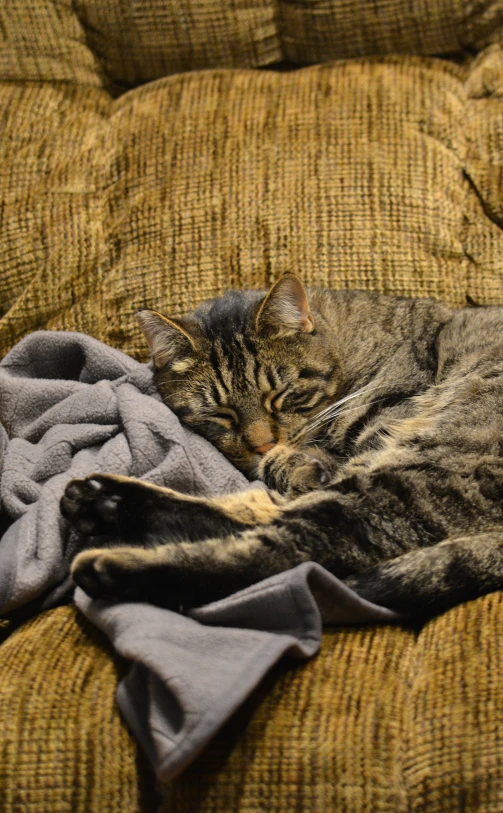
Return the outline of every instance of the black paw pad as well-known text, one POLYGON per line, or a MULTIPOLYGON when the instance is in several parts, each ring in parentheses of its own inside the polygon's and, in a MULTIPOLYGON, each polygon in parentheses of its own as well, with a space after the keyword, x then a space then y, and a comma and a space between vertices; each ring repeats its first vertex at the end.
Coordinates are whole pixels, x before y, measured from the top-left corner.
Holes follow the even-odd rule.
POLYGON ((113 555, 103 554, 91 555, 84 553, 76 559, 72 568, 72 577, 75 583, 84 590, 87 595, 94 599, 101 599, 113 602, 138 599, 137 582, 137 576, 136 571, 121 567, 120 563, 114 561, 113 555))
POLYGON ((114 480, 103 477, 94 476, 89 478, 71 481, 67 486, 60 503, 60 510, 64 517, 81 533, 89 535, 100 535, 112 532, 119 524, 122 495, 118 492, 114 480))
POLYGON ((102 557, 97 556, 95 557, 85 557, 81 561, 77 560, 72 570, 72 577, 76 584, 83 589, 86 594, 95 599, 104 599, 112 601, 117 600, 117 594, 115 581, 109 571, 109 569, 104 562, 102 557))

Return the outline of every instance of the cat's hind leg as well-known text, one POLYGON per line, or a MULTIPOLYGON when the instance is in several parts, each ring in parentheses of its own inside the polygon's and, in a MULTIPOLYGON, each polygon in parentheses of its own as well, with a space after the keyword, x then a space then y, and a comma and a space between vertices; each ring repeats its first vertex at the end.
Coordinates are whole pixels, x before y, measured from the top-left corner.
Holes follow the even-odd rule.
POLYGON ((265 534, 255 529, 223 538, 163 545, 155 548, 125 547, 85 550, 75 558, 71 570, 74 581, 91 597, 113 601, 144 601, 173 610, 201 605, 227 596, 267 577, 291 568, 309 558, 293 541, 282 534, 281 529, 269 528, 265 534))
POLYGON ((346 583, 360 595, 368 600, 397 611, 409 618, 423 620, 443 612, 458 604, 475 599, 488 593, 503 589, 503 529, 496 529, 472 535, 451 537, 433 546, 408 552, 391 560, 364 570, 346 579, 346 583))
MULTIPOLYGON (((175 610, 197 606, 222 598, 274 574, 281 572, 311 557, 278 527, 271 527, 264 531, 247 531, 239 535, 193 543, 172 544, 152 549, 125 547, 84 551, 77 556, 72 566, 73 579, 92 597, 115 601, 144 601, 175 610)), ((345 582, 363 598, 399 612, 409 619, 423 621, 456 605, 503 588, 503 530, 494 530, 471 536, 450 538, 434 546, 415 550, 346 578, 345 582)))
POLYGON ((115 475, 94 474, 85 478, 70 481, 61 500, 61 513, 82 534, 89 536, 101 536, 128 544, 151 546, 178 541, 196 541, 215 536, 222 536, 273 521, 280 513, 283 500, 280 496, 259 488, 236 493, 218 498, 198 498, 132 478, 115 475))

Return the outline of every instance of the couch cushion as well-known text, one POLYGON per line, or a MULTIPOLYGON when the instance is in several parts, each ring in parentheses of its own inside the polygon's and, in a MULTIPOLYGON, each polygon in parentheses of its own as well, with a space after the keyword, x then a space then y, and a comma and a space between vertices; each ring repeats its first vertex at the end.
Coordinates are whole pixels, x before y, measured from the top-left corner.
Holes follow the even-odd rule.
POLYGON ((96 86, 100 86, 102 69, 98 58, 86 44, 86 33, 77 16, 72 0, 11 0, 0 4, 0 81, 67 81, 96 86))
MULTIPOLYGON (((407 813, 447 813, 462 809, 467 813, 499 813, 503 807, 503 697, 501 690, 503 643, 500 634, 503 594, 496 593, 457 608, 430 622, 419 632, 392 626, 327 629, 319 655, 305 665, 285 664, 278 666, 189 769, 163 789, 162 813, 229 813, 290 812, 297 809, 307 813, 407 813)), ((0 766, 0 805, 3 813, 45 813, 48 809, 68 813, 103 813, 157 810, 153 777, 124 726, 115 702, 115 688, 127 665, 113 657, 103 637, 71 607, 49 611, 20 628, 0 648, 0 726, 3 733, 0 766)))
POLYGON ((59 79, 94 83, 102 78, 109 83, 130 86, 182 71, 206 68, 242 68, 264 66, 288 60, 299 66, 337 59, 389 54, 450 55, 468 49, 473 53, 494 42, 501 42, 503 35, 503 0, 479 0, 475 3, 447 0, 389 0, 385 3, 356 2, 351 0, 172 0, 10 0, 0 11, 0 78, 59 79))
POLYGON ((407 730, 403 763, 406 792, 414 813, 451 813, 456 810, 465 813, 499 813, 503 808, 503 698, 502 685, 503 663, 503 639, 500 633, 503 610, 503 593, 494 593, 476 601, 462 605, 429 623, 420 633, 415 650, 411 675, 410 704, 407 713, 407 730))
POLYGON ((108 119, 109 96, 102 89, 65 83, 5 83, 0 84, 0 226, 2 237, 0 252, 0 355, 25 332, 50 325, 64 314, 72 313, 71 321, 77 327, 81 304, 93 289, 94 307, 87 309, 81 329, 99 333, 103 320, 99 311, 101 299, 95 288, 95 271, 103 244, 102 191, 103 178, 96 178, 95 161, 103 158, 100 144, 108 119), (92 326, 94 308, 96 317, 92 326))
POLYGON ((152 813, 155 808, 153 775, 121 718, 115 701, 117 681, 127 668, 127 664, 113 655, 106 639, 71 607, 62 607, 44 614, 20 628, 0 648, 0 809, 5 813, 117 813, 152 813))
POLYGON ((76 6, 78 15, 87 33, 87 39, 94 53, 98 55, 105 73, 111 80, 133 85, 182 71, 216 67, 241 68, 267 65, 283 59, 277 24, 275 3, 270 0, 155 0, 138 0, 126 3, 115 0, 78 0, 76 6))
MULTIPOLYGON (((408 676, 416 638, 412 632, 392 627, 328 630, 319 656, 305 665, 281 664, 191 768, 166 788, 165 813, 259 811, 318 813, 344 810, 406 813, 406 798, 401 774, 404 725, 410 691, 408 676)), ((19 629, 0 648, 0 724, 3 751, 0 763, 0 807, 4 813, 46 813, 50 810, 60 813, 153 813, 154 782, 123 723, 115 699, 116 685, 128 665, 112 656, 102 636, 71 607, 47 612, 19 629)))
POLYGON ((263 811, 322 813, 454 813, 499 813, 503 808, 503 696, 501 689, 503 642, 499 633, 503 603, 503 593, 497 593, 459 607, 428 623, 415 638, 411 631, 389 628, 327 631, 320 656, 308 664, 289 673, 269 689, 260 706, 226 728, 193 765, 166 789, 162 813, 196 810, 200 813, 257 813, 263 811))
POLYGON ((0 102, 5 111, 0 149, 0 193, 3 234, 9 235, 0 258, 7 288, 0 328, 0 347, 3 352, 28 331, 40 327, 82 330, 140 357, 146 349, 132 314, 137 307, 153 305, 177 315, 232 286, 263 287, 285 270, 298 271, 309 284, 368 288, 389 293, 438 297, 453 305, 463 305, 467 293, 483 304, 501 302, 502 213, 498 182, 503 164, 503 100, 497 84, 503 81, 503 54, 497 45, 478 59, 472 70, 425 58, 393 58, 345 62, 284 73, 249 71, 205 71, 176 76, 138 88, 113 101, 103 89, 62 84, 1 85, 0 102))
POLYGON ((503 30, 503 0, 484 0, 472 8, 460 0, 424 0, 420 3, 400 0, 377 4, 347 0, 311 0, 305 3, 286 0, 169 0, 137 0, 133 3, 124 3, 117 0, 79 0, 77 10, 93 52, 98 55, 109 78, 131 84, 135 84, 181 71, 212 67, 243 67, 264 66, 285 59, 299 65, 304 65, 344 58, 398 53, 409 54, 453 54, 468 48, 478 51, 491 42, 501 41, 503 30))
POLYGON ((335 59, 398 53, 405 54, 442 55, 455 54, 465 49, 480 50, 490 43, 502 40, 503 24, 503 2, 486 0, 476 3, 466 3, 460 0, 423 0, 412 2, 408 0, 392 0, 370 3, 359 0, 313 0, 306 2, 279 0, 279 26, 283 51, 286 57, 299 64, 307 64, 335 59))
POLYGON ((415 636, 411 631, 389 627, 326 630, 320 654, 305 666, 297 667, 286 673, 276 670, 276 682, 271 677, 193 764, 166 788, 162 813, 193 811, 200 813, 257 813, 261 811, 315 813, 405 813, 409 810, 402 772, 404 739, 410 693, 410 674, 414 661, 415 636))

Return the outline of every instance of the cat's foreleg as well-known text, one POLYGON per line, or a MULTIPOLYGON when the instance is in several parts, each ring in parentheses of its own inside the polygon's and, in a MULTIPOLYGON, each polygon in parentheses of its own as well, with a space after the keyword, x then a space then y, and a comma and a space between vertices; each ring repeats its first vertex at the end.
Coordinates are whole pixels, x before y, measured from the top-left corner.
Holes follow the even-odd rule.
MULTIPOLYGON (((309 560, 317 561, 342 578, 375 563, 383 553, 364 539, 364 530, 358 521, 358 514, 328 492, 317 492, 299 498, 278 509, 278 516, 269 523, 236 533, 228 533, 203 541, 180 541, 174 544, 170 532, 153 547, 122 546, 109 549, 94 549, 83 551, 74 561, 71 571, 75 580, 90 596, 112 600, 144 600, 170 608, 197 606, 226 596, 236 591, 309 560)), ((184 517, 188 528, 195 524, 195 517, 189 513, 184 517)), ((387 552, 390 559, 398 550, 393 545, 387 552)))
POLYGON ((451 537, 434 546, 412 551, 347 578, 345 582, 364 598, 400 612, 411 618, 425 619, 443 612, 456 605, 474 599, 491 592, 503 589, 503 529, 470 536, 451 537))
POLYGON ((61 501, 61 510, 64 517, 82 534, 95 537, 103 537, 105 544, 120 542, 127 544, 150 546, 177 541, 195 541, 239 532, 247 528, 269 523, 279 515, 284 500, 278 495, 259 488, 247 490, 218 498, 198 498, 132 478, 115 475, 94 474, 82 479, 71 480, 61 501))
MULTIPOLYGON (((222 598, 236 591, 312 558, 308 549, 301 546, 281 526, 266 529, 264 533, 248 531, 240 535, 194 543, 171 544, 152 549, 129 547, 87 550, 78 555, 72 565, 73 578, 91 597, 115 601, 144 601, 175 610, 197 606, 222 598)), ((347 577, 345 582, 360 595, 370 601, 395 610, 412 619, 424 620, 461 603, 503 588, 503 531, 494 531, 473 536, 451 538, 431 547, 415 550, 347 577)))

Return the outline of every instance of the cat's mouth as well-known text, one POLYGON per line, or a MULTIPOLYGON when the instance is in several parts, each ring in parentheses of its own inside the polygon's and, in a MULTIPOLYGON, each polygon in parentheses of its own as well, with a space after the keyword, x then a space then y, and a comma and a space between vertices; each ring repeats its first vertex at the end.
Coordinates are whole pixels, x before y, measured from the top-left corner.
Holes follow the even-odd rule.
MULTIPOLYGON (((239 455, 233 456, 228 456, 232 463, 250 479, 261 479, 262 475, 261 470, 261 465, 270 449, 263 453, 244 452, 239 455)), ((270 448, 274 448, 277 444, 272 444, 270 448)))

